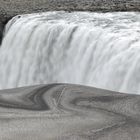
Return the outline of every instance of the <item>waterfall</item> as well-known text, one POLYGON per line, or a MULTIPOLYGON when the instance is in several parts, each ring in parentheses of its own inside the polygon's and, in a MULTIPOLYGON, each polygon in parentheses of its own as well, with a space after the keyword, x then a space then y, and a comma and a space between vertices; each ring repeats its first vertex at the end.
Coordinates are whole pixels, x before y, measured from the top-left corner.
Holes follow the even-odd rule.
POLYGON ((130 93, 139 93, 140 89, 140 14, 136 12, 101 13, 83 12, 74 12, 70 13, 62 11, 58 12, 49 12, 37 14, 30 14, 14 17, 6 26, 2 43, 0 50, 0 89, 11 88, 31 85, 53 83, 67 83, 87 85, 112 90, 130 93))

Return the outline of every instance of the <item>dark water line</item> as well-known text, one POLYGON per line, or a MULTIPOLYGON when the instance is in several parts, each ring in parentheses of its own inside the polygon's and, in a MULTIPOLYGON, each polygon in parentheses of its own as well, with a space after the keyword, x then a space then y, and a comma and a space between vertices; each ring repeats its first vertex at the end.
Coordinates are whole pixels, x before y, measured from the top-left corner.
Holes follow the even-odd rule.
POLYGON ((1 45, 3 37, 4 26, 1 22, 0 24, 0 45, 1 45))

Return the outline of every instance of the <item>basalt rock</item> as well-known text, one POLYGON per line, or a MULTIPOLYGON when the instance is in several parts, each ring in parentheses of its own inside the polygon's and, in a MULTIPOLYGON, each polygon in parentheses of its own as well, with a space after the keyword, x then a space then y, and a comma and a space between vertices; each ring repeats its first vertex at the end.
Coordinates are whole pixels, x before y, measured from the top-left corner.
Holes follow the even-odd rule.
MULTIPOLYGON (((140 11, 140 1, 138 0, 1 0, 0 3, 0 27, 1 25, 1 24, 5 24, 9 19, 18 14, 22 14, 40 12, 61 10, 70 11, 100 11, 104 12, 113 11, 140 11)), ((3 29, 3 25, 0 30, 0 41, 1 39, 2 33, 1 33, 3 29)))
POLYGON ((4 24, 0 23, 0 44, 1 44, 3 33, 3 25, 4 24))

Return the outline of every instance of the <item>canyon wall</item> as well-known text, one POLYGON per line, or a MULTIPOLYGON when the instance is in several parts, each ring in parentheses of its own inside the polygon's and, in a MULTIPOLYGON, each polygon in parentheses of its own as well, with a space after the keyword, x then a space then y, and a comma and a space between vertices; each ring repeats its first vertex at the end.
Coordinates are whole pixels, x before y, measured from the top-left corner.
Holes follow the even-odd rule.
MULTIPOLYGON (((56 10, 76 11, 105 11, 103 12, 112 11, 140 11, 140 1, 138 0, 1 0, 0 4, 0 28, 2 28, 2 26, 1 24, 5 24, 9 19, 18 14, 32 13, 36 12, 40 12, 56 10)), ((1 33, 1 29, 0 31, 1 33)))

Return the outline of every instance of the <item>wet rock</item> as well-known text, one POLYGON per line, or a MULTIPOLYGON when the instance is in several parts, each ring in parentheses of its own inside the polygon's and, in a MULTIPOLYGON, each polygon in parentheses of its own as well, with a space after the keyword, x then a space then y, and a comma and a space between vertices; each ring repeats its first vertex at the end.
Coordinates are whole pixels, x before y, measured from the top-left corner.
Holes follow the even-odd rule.
MULTIPOLYGON (((104 12, 113 11, 140 11, 140 1, 138 0, 1 0, 0 5, 0 22, 5 24, 10 18, 16 15, 21 14, 31 13, 40 12, 59 10, 74 11, 100 11, 104 12)), ((0 28, 0 33, 2 32, 1 30, 4 28, 0 28)), ((1 34, 0 36, 1 38, 1 34)))
POLYGON ((4 24, 0 22, 0 43, 1 45, 3 34, 4 24))

